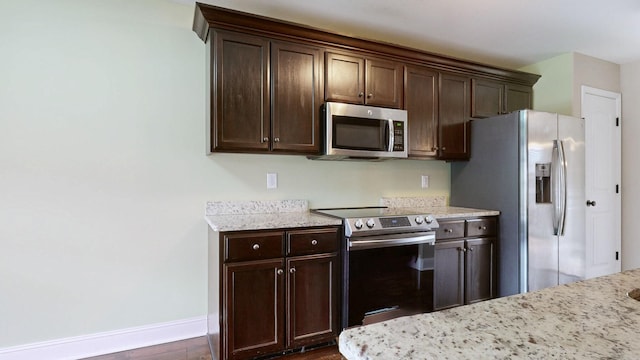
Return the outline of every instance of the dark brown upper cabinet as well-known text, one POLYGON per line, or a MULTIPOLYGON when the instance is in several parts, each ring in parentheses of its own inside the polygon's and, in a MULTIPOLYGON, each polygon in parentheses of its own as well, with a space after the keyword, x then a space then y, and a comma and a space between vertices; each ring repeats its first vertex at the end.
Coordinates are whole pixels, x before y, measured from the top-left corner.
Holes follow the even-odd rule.
POLYGON ((224 31, 214 31, 212 40, 215 44, 213 48, 213 82, 212 86, 213 118, 211 130, 212 151, 268 151, 270 147, 269 139, 271 131, 269 105, 270 101, 269 80, 269 40, 261 37, 224 31))
POLYGON ((440 73, 439 92, 439 137, 438 158, 444 160, 468 160, 470 156, 469 148, 470 144, 469 124, 470 116, 470 86, 471 80, 469 77, 455 74, 444 73, 440 73))
POLYGON ((484 118, 507 113, 518 110, 531 108, 532 88, 526 86, 514 84, 508 84, 501 82, 483 79, 472 79, 472 118, 484 118))
POLYGON ((271 70, 272 92, 271 101, 272 150, 276 152, 282 152, 304 154, 317 154, 320 150, 320 109, 322 102, 322 76, 321 72, 322 56, 322 50, 318 48, 287 42, 278 41, 271 44, 271 70))
POLYGON ((408 152, 410 157, 428 157, 433 158, 437 156, 438 144, 438 100, 439 72, 426 67, 414 65, 405 67, 404 92, 404 104, 407 111, 409 131, 409 147, 408 152))
POLYGON ((531 86, 527 86, 515 84, 505 84, 505 91, 506 97, 505 102, 506 114, 517 110, 528 109, 532 109, 532 95, 533 95, 531 86))
POLYGON ((204 4, 196 3, 193 29, 203 41, 208 42, 211 80, 210 93, 210 151, 226 152, 271 153, 314 155, 320 152, 321 104, 323 100, 408 109, 410 118, 410 156, 448 160, 464 160, 470 158, 468 120, 531 107, 532 87, 541 76, 533 74, 491 66, 382 42, 354 38, 306 26, 204 4), (417 69, 429 69, 439 74, 423 75, 417 69), (437 91, 431 92, 433 81, 437 81, 437 91), (433 137, 432 128, 437 128, 437 139, 433 137))
POLYGON ((351 55, 326 52, 325 87, 325 100, 394 108, 400 108, 402 104, 403 75, 403 65, 393 61, 361 57, 356 55, 351 55))
POLYGON ((215 30, 214 35, 214 58, 213 99, 214 119, 211 131, 212 151, 233 152, 276 152, 306 154, 317 154, 319 150, 320 108, 322 101, 321 70, 322 52, 319 48, 282 41, 273 41, 257 36, 234 32, 215 30))

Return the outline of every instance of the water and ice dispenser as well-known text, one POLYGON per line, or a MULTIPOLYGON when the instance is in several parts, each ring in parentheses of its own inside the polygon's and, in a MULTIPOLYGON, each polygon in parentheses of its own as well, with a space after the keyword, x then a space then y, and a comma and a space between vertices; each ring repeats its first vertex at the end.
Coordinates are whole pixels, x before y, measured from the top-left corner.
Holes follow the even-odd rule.
POLYGON ((551 203, 551 163, 536 163, 535 167, 536 195, 536 203, 551 203))

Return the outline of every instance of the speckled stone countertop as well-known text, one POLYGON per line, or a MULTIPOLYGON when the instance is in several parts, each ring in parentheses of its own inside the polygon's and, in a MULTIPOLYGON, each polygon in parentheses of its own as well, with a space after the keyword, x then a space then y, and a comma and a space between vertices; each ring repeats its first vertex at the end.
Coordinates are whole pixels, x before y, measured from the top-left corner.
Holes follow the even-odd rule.
POLYGON ((603 277, 545 289, 539 291, 491 300, 438 312, 399 318, 383 322, 345 330, 339 336, 339 351, 349 360, 430 359, 640 359, 640 344, 638 333, 640 326, 640 302, 627 296, 627 292, 640 287, 640 268, 603 277))
POLYGON ((213 231, 232 231, 255 230, 323 226, 342 225, 342 220, 310 213, 308 209, 308 204, 306 200, 275 200, 273 201, 222 201, 208 202, 206 208, 205 219, 213 231))
MULTIPOLYGON (((234 231, 305 227, 341 225, 342 220, 309 212, 307 200, 272 200, 270 201, 211 201, 206 204, 205 219, 213 231, 234 231)), ((426 197, 381 198, 381 205, 393 208, 409 209, 417 213, 431 214, 439 219, 459 217, 472 217, 498 215, 498 211, 445 206, 445 196, 430 196, 426 197)))
POLYGON ((381 199, 381 205, 393 208, 403 208, 410 209, 418 213, 430 214, 439 219, 462 217, 495 216, 499 215, 499 211, 458 207, 446 206, 446 200, 445 196, 428 196, 424 197, 385 197, 381 199))

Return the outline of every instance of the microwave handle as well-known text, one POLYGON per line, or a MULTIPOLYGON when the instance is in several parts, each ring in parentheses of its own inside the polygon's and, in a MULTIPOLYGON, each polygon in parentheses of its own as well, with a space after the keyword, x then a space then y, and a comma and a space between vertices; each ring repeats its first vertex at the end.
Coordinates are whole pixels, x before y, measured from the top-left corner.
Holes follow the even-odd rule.
POLYGON ((388 146, 387 151, 391 152, 392 150, 393 152, 394 144, 393 120, 389 119, 387 122, 388 126, 387 132, 388 136, 388 146))

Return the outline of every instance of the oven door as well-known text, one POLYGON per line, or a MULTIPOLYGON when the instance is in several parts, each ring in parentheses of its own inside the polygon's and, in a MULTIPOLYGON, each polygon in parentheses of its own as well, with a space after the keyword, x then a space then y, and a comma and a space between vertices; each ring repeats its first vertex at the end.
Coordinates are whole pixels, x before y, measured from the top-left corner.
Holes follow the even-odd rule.
POLYGON ((433 311, 433 260, 435 237, 435 231, 417 233, 368 236, 347 238, 345 251, 345 287, 343 295, 343 328, 383 321, 396 317, 433 311))

